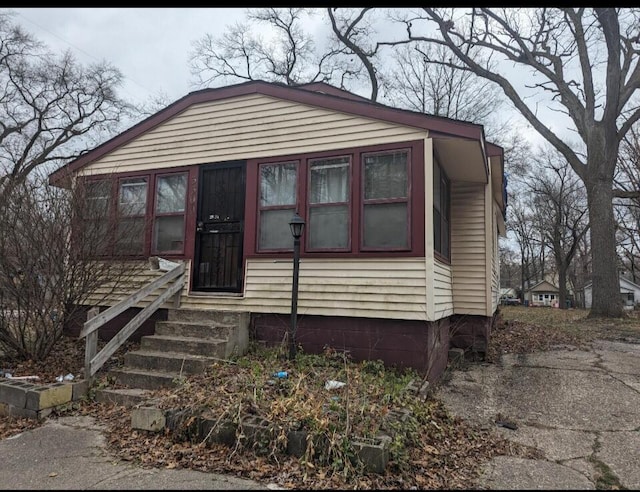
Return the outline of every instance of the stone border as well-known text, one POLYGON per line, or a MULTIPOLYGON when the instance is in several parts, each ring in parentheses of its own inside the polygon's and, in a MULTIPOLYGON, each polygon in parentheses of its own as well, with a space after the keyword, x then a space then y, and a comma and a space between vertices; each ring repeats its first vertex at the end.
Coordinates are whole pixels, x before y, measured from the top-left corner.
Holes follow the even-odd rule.
POLYGON ((50 415, 55 408, 84 397, 89 391, 89 381, 83 380, 72 382, 58 382, 44 385, 26 382, 21 380, 6 379, 0 381, 0 415, 30 418, 40 420, 50 415))
MULTIPOLYGON (((238 426, 230 421, 201 415, 192 415, 188 410, 172 409, 159 409, 152 401, 131 410, 131 425, 133 429, 151 432, 162 432, 165 428, 173 432, 177 432, 182 422, 191 417, 196 417, 189 429, 183 429, 191 437, 203 441, 208 445, 218 442, 232 447, 236 442, 238 426)), ((412 413, 405 408, 389 412, 382 424, 383 432, 372 438, 354 436, 351 441, 354 451, 368 472, 384 473, 389 459, 389 454, 394 432, 392 421, 405 421, 412 413)), ((243 440, 245 445, 253 446, 258 454, 266 450, 265 443, 272 442, 275 432, 269 421, 257 415, 248 415, 242 420, 239 439, 243 440)), ((306 452, 309 435, 306 430, 288 430, 287 437, 286 454, 302 458, 306 452)))

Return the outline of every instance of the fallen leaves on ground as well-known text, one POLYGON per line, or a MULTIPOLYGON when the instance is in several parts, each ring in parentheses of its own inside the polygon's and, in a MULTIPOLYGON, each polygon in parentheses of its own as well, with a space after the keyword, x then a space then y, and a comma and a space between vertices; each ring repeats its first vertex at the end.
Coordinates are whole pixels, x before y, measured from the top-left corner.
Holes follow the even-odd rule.
MULTIPOLYGON (((234 475, 264 482, 271 482, 285 488, 316 489, 473 489, 482 464, 495 455, 536 456, 536 451, 504 440, 493 430, 481 429, 449 414, 441 402, 432 395, 425 401, 413 403, 418 412, 424 411, 428 417, 411 435, 403 456, 390 461, 384 474, 364 473, 350 477, 338 467, 323 466, 283 454, 257 455, 249 449, 191 442, 165 433, 155 434, 134 430, 130 427, 130 410, 124 407, 98 403, 88 400, 75 404, 63 414, 81 414, 93 416, 105 425, 108 446, 117 457, 146 467, 183 468, 234 475)), ((320 409, 318 394, 328 396, 324 386, 326 379, 349 379, 348 388, 354 389, 356 382, 368 382, 367 377, 356 369, 356 365, 336 364, 335 354, 329 354, 326 372, 315 368, 313 384, 304 389, 305 378, 297 378, 295 366, 288 366, 286 360, 270 361, 272 367, 267 367, 264 360, 244 368, 251 373, 252 379, 235 364, 220 364, 210 374, 188 378, 176 389, 159 392, 158 397, 167 405, 197 408, 208 406, 211 412, 219 415, 232 409, 265 413, 274 418, 303 418, 303 413, 320 409), (259 387, 263 398, 256 400, 248 390, 257 388, 254 383, 259 378, 275 381, 259 387), (271 372, 288 369, 291 377, 284 383, 271 377, 271 372)), ((616 337, 640 335, 639 319, 601 320, 587 318, 585 311, 503 306, 493 328, 486 361, 497 362, 502 354, 532 352, 567 345, 582 347, 595 337, 616 337)), ((64 338, 52 356, 39 363, 27 362, 11 366, 0 358, 0 368, 11 367, 15 375, 38 375, 42 382, 53 382, 59 374, 81 374, 84 358, 84 341, 64 338)), ((368 397, 368 401, 356 400, 355 390, 351 401, 360 414, 374 416, 358 423, 355 410, 351 417, 352 432, 373 432, 375 423, 390 407, 384 405, 385 393, 374 386, 368 390, 365 385, 357 394, 368 397)), ((0 440, 42 424, 31 420, 0 417, 0 440)), ((125 350, 135 348, 127 345, 109 365, 119 365, 125 350)), ((333 396, 346 396, 343 387, 333 396)))

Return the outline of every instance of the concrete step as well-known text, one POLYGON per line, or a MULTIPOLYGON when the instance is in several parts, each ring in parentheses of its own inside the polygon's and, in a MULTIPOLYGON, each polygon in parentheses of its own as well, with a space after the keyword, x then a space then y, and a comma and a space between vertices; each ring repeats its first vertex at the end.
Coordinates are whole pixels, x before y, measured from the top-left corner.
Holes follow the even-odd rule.
POLYGON ((182 353, 170 352, 148 351, 141 350, 133 352, 128 352, 124 358, 126 368, 135 369, 141 369, 151 371, 159 371, 190 375, 203 373, 216 359, 200 355, 194 355, 182 353))
POLYGON ((217 323, 210 324, 203 321, 157 321, 155 327, 155 334, 161 336, 191 337, 201 339, 211 338, 216 339, 227 339, 236 325, 217 323))
POLYGON ((133 407, 148 400, 152 394, 151 391, 138 388, 130 388, 112 389, 104 388, 96 391, 95 401, 115 404, 120 406, 133 407))
POLYGON ((161 388, 174 386, 179 379, 179 373, 170 372, 148 371, 140 369, 121 368, 110 371, 110 374, 114 375, 118 384, 121 384, 130 388, 147 389, 153 390, 161 388))
POLYGON ((176 352, 194 355, 200 355, 220 358, 224 358, 227 342, 226 340, 206 339, 198 339, 191 337, 181 337, 153 335, 151 336, 143 336, 141 339, 140 349, 144 351, 165 352, 176 352))
POLYGON ((214 310, 179 309, 178 309, 168 309, 168 321, 202 322, 205 324, 213 324, 217 323, 236 326, 240 323, 244 323, 248 322, 249 312, 243 312, 228 311, 214 310))

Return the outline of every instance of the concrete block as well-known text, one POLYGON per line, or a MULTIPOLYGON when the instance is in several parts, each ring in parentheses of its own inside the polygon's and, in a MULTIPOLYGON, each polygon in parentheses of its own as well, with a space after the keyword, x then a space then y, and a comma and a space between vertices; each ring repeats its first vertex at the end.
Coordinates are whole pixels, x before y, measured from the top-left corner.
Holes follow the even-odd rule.
POLYGON ((269 421, 258 416, 251 415, 242 419, 241 424, 241 439, 245 441, 245 445, 253 447, 254 451, 258 454, 266 454, 269 450, 271 441, 273 440, 274 431, 269 421))
POLYGON ((131 414, 131 425, 133 429, 145 430, 147 431, 158 432, 165 428, 166 422, 165 411, 155 407, 142 407, 138 408, 132 409, 131 414))
POLYGON ((38 411, 46 408, 50 408, 70 402, 72 398, 72 386, 66 383, 54 383, 52 384, 39 386, 35 386, 27 392, 26 399, 26 408, 32 410, 38 411))
POLYGON ((200 440, 205 440, 208 445, 215 443, 224 444, 228 446, 233 446, 236 441, 237 426, 227 419, 219 422, 217 418, 200 417, 199 434, 200 440))
POLYGON ((387 465, 389 458, 389 446, 391 442, 391 437, 382 435, 374 438, 367 438, 361 437, 352 439, 352 445, 357 456, 364 466, 366 471, 377 473, 383 473, 387 465))
POLYGON ((8 381, 0 383, 0 402, 2 402, 18 408, 24 408, 26 405, 27 391, 34 387, 34 385, 20 381, 8 381))
POLYGON ((80 399, 87 395, 90 387, 90 382, 87 380, 81 380, 71 383, 66 383, 72 385, 72 402, 80 399))
POLYGON ((300 430, 296 431, 289 431, 287 434, 287 454, 297 457, 301 457, 305 455, 307 447, 308 432, 304 430, 300 430))

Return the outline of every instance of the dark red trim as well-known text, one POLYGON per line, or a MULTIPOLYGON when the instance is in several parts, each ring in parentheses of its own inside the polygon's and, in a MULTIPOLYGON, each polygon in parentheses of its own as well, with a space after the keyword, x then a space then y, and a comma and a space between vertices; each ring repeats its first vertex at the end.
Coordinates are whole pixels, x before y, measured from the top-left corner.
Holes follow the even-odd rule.
MULTIPOLYGON (((144 177, 147 178, 147 187, 146 208, 144 217, 145 221, 145 236, 142 254, 132 255, 116 255, 115 250, 115 240, 111 238, 110 243, 109 254, 99 256, 103 258, 110 258, 122 260, 137 259, 144 259, 151 255, 159 254, 170 259, 188 259, 194 257, 195 226, 197 203, 198 166, 182 166, 176 167, 151 170, 99 175, 81 176, 80 179, 86 182, 92 182, 105 180, 111 182, 111 189, 110 220, 113 225, 114 236, 117 230, 119 198, 119 183, 125 179, 144 177), (154 212, 157 177, 178 174, 187 173, 187 200, 185 212, 184 248, 182 252, 158 252, 152 251, 152 238, 155 216, 154 212)), ((140 218, 144 215, 126 216, 128 218, 140 218)), ((182 215, 180 214, 168 214, 172 215, 182 215)))
POLYGON ((352 226, 354 221, 352 219, 352 191, 351 187, 353 180, 353 157, 350 153, 345 155, 329 156, 322 158, 317 158, 307 159, 306 190, 305 204, 307 208, 305 218, 307 226, 307 231, 309 230, 311 210, 313 208, 319 208, 333 206, 347 206, 348 214, 347 234, 348 241, 346 248, 311 248, 309 245, 309 233, 305 234, 305 251, 310 252, 350 252, 352 247, 352 239, 353 235, 352 226), (346 202, 310 203, 310 195, 308 187, 311 185, 311 168, 313 163, 325 160, 328 158, 332 159, 348 158, 348 183, 347 190, 348 194, 346 202))
POLYGON ((256 93, 290 101, 361 116, 424 129, 444 134, 482 141, 484 137, 483 127, 476 124, 389 107, 366 100, 355 99, 353 94, 336 95, 340 89, 327 87, 324 93, 318 92, 319 86, 314 86, 314 91, 307 88, 299 88, 261 81, 252 81, 225 87, 200 90, 189 94, 171 104, 164 109, 140 122, 127 130, 67 164, 49 175, 49 181, 54 184, 99 158, 173 117, 194 104, 209 102, 256 93))
MULTIPOLYGON (((258 251, 259 229, 259 165, 299 161, 298 184, 298 211, 308 222, 307 187, 308 161, 322 158, 350 156, 352 160, 351 209, 351 249, 347 251, 328 250, 310 251, 303 247, 301 253, 301 257, 315 258, 382 257, 415 256, 424 256, 425 248, 425 233, 424 222, 425 218, 424 157, 424 140, 375 145, 357 148, 340 149, 315 153, 300 154, 260 159, 252 159, 247 162, 247 184, 245 242, 245 258, 286 258, 291 256, 292 249, 280 251, 258 251), (363 250, 359 249, 361 238, 360 224, 361 220, 361 172, 356 170, 356 165, 361 162, 363 153, 402 150, 410 150, 410 174, 409 181, 410 191, 408 224, 410 229, 409 247, 401 250, 379 249, 363 250)), ((306 245, 306 238, 303 238, 303 245, 306 245)))
POLYGON ((393 248, 379 247, 368 247, 364 245, 364 220, 360 220, 360 250, 364 252, 367 251, 407 251, 412 249, 412 226, 411 222, 412 196, 412 168, 417 165, 413 160, 413 156, 410 147, 404 148, 389 149, 388 151, 364 152, 360 153, 359 163, 361 180, 360 195, 360 216, 364 218, 364 206, 370 204, 407 203, 407 229, 406 233, 407 247, 397 247, 393 248), (384 154, 407 151, 408 156, 406 165, 407 177, 407 196, 403 197, 387 199, 366 199, 364 186, 365 184, 363 177, 365 173, 364 166, 364 161, 367 156, 384 154))

